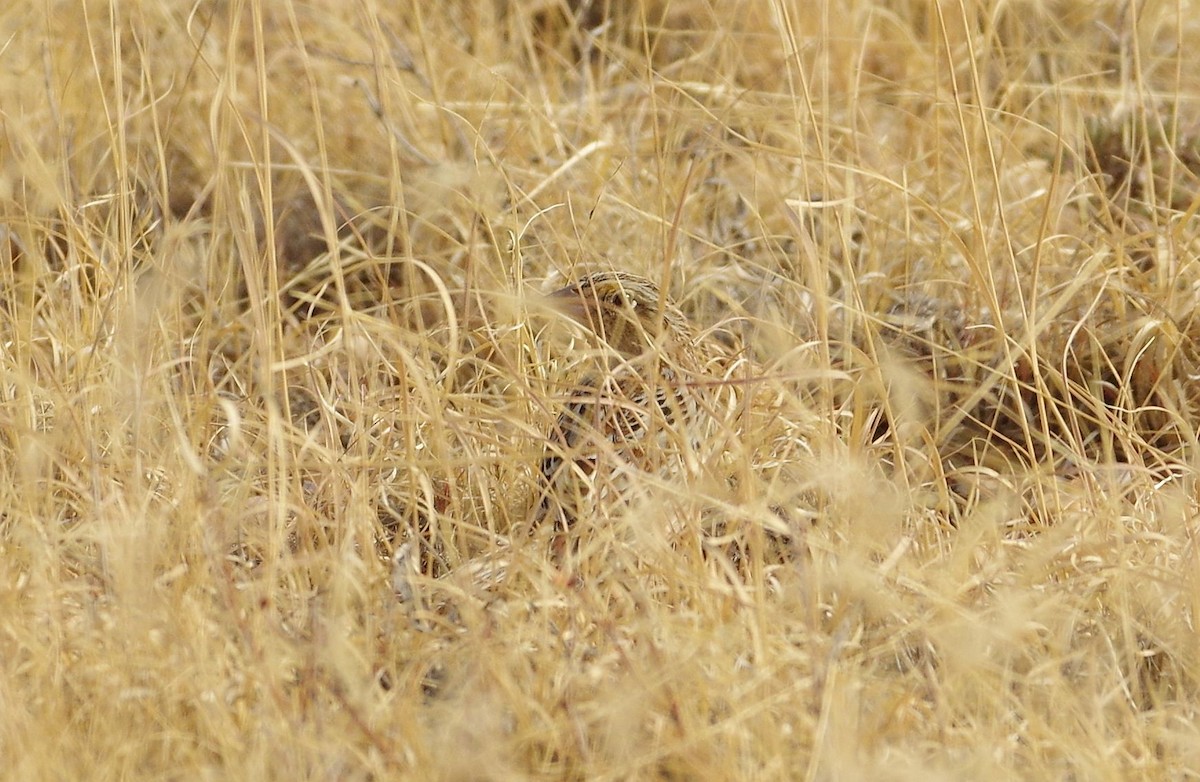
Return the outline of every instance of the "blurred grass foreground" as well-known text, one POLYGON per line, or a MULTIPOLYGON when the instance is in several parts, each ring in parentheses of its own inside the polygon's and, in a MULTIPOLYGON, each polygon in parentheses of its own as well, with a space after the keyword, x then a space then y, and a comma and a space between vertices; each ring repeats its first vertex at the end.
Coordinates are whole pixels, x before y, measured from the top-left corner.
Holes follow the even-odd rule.
POLYGON ((1191 2, 896 0, 483 0, 479 2, 48 0, 0 9, 0 755, 5 779, 435 779, 1179 780, 1200 777, 1196 441, 1200 420, 1200 70, 1200 10, 1191 2), (693 324, 753 359, 762 387, 708 448, 727 478, 689 487, 646 477, 632 500, 581 527, 568 570, 530 521, 546 438, 589 351, 584 333, 538 306, 543 293, 594 269, 619 269, 662 282, 693 324))

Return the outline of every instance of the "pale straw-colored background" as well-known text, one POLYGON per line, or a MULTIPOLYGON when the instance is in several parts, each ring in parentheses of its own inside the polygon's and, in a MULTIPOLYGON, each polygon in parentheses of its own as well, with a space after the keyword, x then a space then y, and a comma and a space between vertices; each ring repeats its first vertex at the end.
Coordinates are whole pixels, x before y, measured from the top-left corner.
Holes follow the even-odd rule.
POLYGON ((1197 347, 1200 9, 1190 2, 591 0, 219 2, 48 0, 0 10, 0 774, 10 779, 814 779, 1190 779, 1200 773, 1196 460, 1200 372, 1197 347), (797 435, 786 448, 754 427, 726 433, 744 472, 702 517, 744 544, 738 559, 663 531, 685 509, 661 488, 592 531, 603 551, 578 579, 562 573, 527 527, 538 465, 580 334, 539 310, 538 297, 565 279, 601 267, 662 279, 699 328, 718 327, 771 372, 779 406, 766 414, 797 435), (762 543, 769 524, 790 526, 786 552, 762 543))

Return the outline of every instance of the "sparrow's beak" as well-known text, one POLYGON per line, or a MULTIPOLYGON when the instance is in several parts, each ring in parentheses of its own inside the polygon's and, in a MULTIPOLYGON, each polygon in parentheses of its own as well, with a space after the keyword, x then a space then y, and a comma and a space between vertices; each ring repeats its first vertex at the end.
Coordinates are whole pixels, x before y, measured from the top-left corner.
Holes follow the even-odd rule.
POLYGON ((585 326, 591 327, 590 308, 588 299, 574 286, 562 288, 547 295, 546 300, 551 309, 572 319, 585 326))

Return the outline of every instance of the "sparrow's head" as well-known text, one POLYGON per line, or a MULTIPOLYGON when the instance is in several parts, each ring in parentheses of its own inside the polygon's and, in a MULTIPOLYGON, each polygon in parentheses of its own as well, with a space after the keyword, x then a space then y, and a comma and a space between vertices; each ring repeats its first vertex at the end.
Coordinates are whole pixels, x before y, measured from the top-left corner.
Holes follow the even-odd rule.
POLYGON ((557 309, 588 328, 608 345, 626 357, 635 357, 656 346, 663 347, 674 342, 689 341, 691 332, 686 317, 667 297, 662 296, 657 285, 646 278, 622 272, 605 271, 588 275, 551 294, 550 298, 557 309))

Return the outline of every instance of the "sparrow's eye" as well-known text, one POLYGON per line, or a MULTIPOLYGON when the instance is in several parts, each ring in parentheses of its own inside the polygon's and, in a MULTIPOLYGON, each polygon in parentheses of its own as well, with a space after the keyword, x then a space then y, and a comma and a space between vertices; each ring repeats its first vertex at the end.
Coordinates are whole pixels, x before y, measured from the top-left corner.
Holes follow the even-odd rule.
POLYGON ((615 307, 620 308, 626 306, 635 306, 635 303, 627 299, 623 290, 618 289, 612 292, 608 297, 609 303, 615 307))

